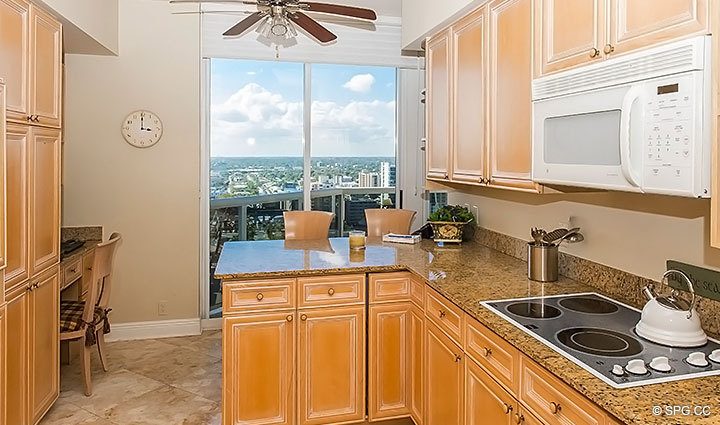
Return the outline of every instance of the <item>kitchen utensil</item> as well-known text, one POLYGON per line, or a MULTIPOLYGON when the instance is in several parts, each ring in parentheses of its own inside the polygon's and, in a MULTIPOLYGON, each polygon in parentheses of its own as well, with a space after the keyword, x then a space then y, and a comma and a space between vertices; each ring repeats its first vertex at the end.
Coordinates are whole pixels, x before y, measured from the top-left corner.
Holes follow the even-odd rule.
POLYGON ((568 229, 560 228, 552 231, 548 233, 543 236, 543 241, 548 244, 555 244, 566 235, 569 231, 568 229))
POLYGON ((528 279, 541 282, 553 282, 558 280, 558 245, 552 245, 544 244, 537 245, 532 242, 528 244, 528 279))
POLYGON ((661 283, 667 284, 667 280, 672 274, 681 278, 687 286, 692 296, 689 302, 679 296, 679 292, 674 289, 669 297, 655 295, 654 284, 649 284, 642 290, 648 301, 643 309, 641 317, 635 328, 637 334, 641 337, 657 343, 673 347, 697 347, 706 344, 707 336, 701 326, 701 321, 695 309, 696 298, 692 281, 684 272, 677 270, 669 270, 663 274, 661 283))
POLYGON ((579 232, 581 228, 577 227, 569 230, 556 244, 559 245, 563 242, 574 243, 580 242, 584 240, 584 238, 579 232))
POLYGON ((535 242, 535 245, 540 245, 544 244, 543 238, 548 233, 543 229, 533 227, 531 230, 531 235, 535 242))

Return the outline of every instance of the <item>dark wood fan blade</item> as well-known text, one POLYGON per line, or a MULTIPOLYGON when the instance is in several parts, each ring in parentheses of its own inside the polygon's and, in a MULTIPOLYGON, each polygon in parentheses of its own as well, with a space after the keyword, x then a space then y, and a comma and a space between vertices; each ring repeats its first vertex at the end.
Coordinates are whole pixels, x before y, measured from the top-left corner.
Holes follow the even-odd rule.
POLYGON ((335 40, 338 37, 320 24, 302 12, 296 12, 288 15, 290 19, 322 43, 327 43, 335 40))
POLYGON ((263 12, 255 12, 229 29, 223 33, 223 36, 237 36, 243 33, 247 30, 253 26, 267 14, 263 12))
POLYGON ((365 19, 370 20, 377 20, 377 15, 373 10, 362 8, 340 5, 311 2, 302 2, 301 5, 306 5, 309 7, 306 11, 340 15, 365 19))

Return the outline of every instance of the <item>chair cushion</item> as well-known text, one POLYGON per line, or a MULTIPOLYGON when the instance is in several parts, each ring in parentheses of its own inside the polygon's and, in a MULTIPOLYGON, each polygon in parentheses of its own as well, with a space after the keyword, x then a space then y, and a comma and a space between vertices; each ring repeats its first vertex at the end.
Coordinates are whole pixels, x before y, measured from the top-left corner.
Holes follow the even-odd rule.
MULTIPOLYGON (((61 301, 60 306, 60 332, 74 332, 82 329, 83 325, 82 317, 85 306, 85 301, 61 301)), ((106 311, 96 305, 94 314, 93 325, 101 323, 106 317, 106 311)))

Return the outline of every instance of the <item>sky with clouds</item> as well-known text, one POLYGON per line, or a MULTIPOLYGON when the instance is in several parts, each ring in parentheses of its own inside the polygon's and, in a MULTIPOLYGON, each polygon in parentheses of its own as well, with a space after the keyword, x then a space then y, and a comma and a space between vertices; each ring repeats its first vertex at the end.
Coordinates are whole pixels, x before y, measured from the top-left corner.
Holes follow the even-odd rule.
MULTIPOLYGON (((211 59, 211 155, 215 157, 302 156, 303 118, 303 65, 298 63, 251 61, 228 59, 211 59)), ((312 156, 395 156, 396 95, 396 70, 392 68, 313 64, 312 72, 312 156)))

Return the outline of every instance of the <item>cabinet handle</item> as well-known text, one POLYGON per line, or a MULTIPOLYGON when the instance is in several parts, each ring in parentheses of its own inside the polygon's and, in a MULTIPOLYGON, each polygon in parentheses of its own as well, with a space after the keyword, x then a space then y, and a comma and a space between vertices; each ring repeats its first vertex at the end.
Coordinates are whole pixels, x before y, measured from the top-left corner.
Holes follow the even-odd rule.
POLYGON ((460 355, 455 355, 455 362, 458 363, 462 360, 462 356, 460 355))
POLYGON ((596 48, 591 48, 590 53, 590 58, 595 58, 599 56, 600 55, 600 51, 596 48))
POLYGON ((335 294, 335 290, 333 288, 329 288, 327 292, 329 296, 333 296, 335 294))
POLYGON ((287 322, 292 322, 293 320, 293 315, 288 315, 286 318, 287 322))
POLYGON ((446 312, 443 310, 439 310, 438 314, 439 318, 444 318, 446 316, 446 312))
POLYGON ((28 117, 26 118, 28 122, 32 122, 33 121, 33 117, 32 115, 28 115, 30 116, 26 116, 28 117))
POLYGON ((561 410, 562 409, 560 404, 559 403, 551 402, 550 405, 550 410, 552 414, 558 414, 561 410))
POLYGON ((262 301, 264 297, 265 296, 261 293, 258 293, 256 296, 256 297, 258 301, 262 301))
POLYGON ((76 272, 76 268, 73 268, 69 270, 71 273, 75 273, 76 272))
POLYGON ((606 44, 604 47, 603 51, 606 55, 609 54, 613 53, 615 51, 615 47, 614 46, 610 44, 606 44))
POLYGON ((505 414, 509 414, 512 412, 513 408, 512 406, 504 402, 502 403, 503 407, 503 411, 505 414))
POLYGON ((516 413, 515 416, 515 422, 516 424, 520 424, 524 422, 525 420, 524 415, 522 415, 518 413, 516 413))
POLYGON ((307 316, 306 314, 302 314, 300 317, 301 321, 305 321, 307 320, 307 316))
POLYGON ((490 357, 488 356, 492 355, 492 350, 490 348, 484 347, 483 346, 482 353, 484 357, 490 357))
POLYGON ((449 173, 445 172, 444 174, 444 178, 447 179, 449 178, 449 173))

